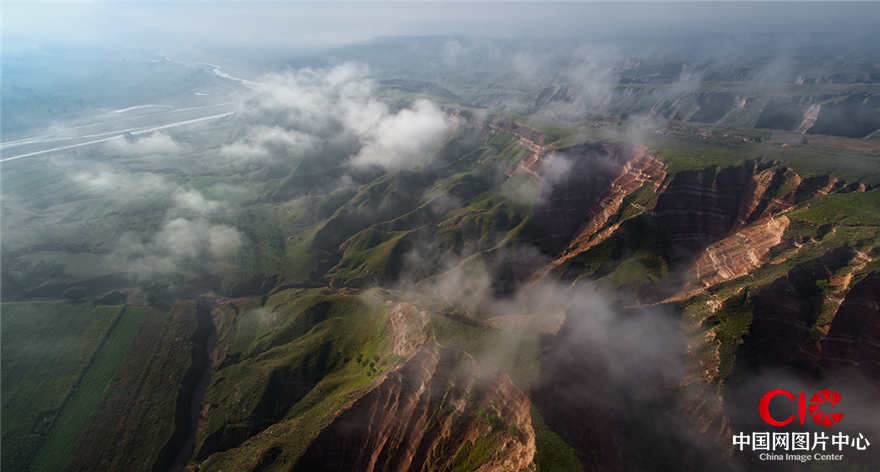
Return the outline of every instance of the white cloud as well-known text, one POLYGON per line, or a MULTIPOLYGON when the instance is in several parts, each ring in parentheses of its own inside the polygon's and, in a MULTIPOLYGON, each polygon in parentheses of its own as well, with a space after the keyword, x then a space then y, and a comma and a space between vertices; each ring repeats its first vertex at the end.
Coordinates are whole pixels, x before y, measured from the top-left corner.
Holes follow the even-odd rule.
POLYGON ((570 173, 573 166, 572 163, 568 157, 561 153, 552 153, 547 158, 543 170, 543 179, 548 185, 553 185, 564 180, 570 176, 570 173))
POLYGON ((365 145, 355 157, 353 163, 360 165, 377 164, 387 168, 405 168, 430 161, 448 134, 450 125, 445 113, 427 100, 417 100, 411 108, 404 109, 395 114, 383 117, 374 129, 364 135, 365 145))
POLYGON ((125 270, 135 272, 143 276, 180 271, 184 265, 196 263, 200 266, 207 264, 219 264, 223 262, 223 258, 239 249, 242 243, 242 237, 236 229, 227 225, 212 223, 205 218, 199 217, 191 219, 177 217, 166 221, 157 233, 147 239, 129 232, 120 239, 110 258, 115 264, 124 266, 125 270))
POLYGON ((152 240, 154 245, 160 251, 181 258, 194 258, 207 253, 214 257, 221 257, 225 254, 238 248, 241 243, 241 237, 235 229, 229 226, 213 224, 202 218, 191 220, 183 218, 176 218, 167 222, 152 240))
POLYGON ((156 174, 148 173, 135 173, 119 171, 106 167, 99 167, 93 170, 71 173, 71 180, 88 190, 125 198, 147 193, 165 193, 174 187, 156 174))
POLYGON ((377 98, 375 83, 368 77, 369 69, 361 64, 346 63, 329 69, 302 69, 285 74, 269 75, 258 82, 257 89, 260 93, 241 114, 253 123, 245 136, 223 148, 220 153, 226 157, 260 159, 273 157, 296 158, 317 150, 333 141, 349 139, 357 143, 351 160, 356 165, 378 165, 392 169, 410 167, 422 164, 433 158, 451 128, 451 122, 441 109, 427 100, 418 100, 408 107, 393 112, 389 105, 377 98))
POLYGON ((315 148, 315 140, 311 135, 294 130, 287 130, 277 126, 272 127, 257 125, 250 129, 248 135, 244 138, 221 148, 221 154, 228 157, 247 159, 261 159, 273 156, 286 157, 297 157, 315 148))
POLYGON ((207 247, 211 255, 218 258, 238 250, 242 242, 241 234, 234 228, 226 225, 210 225, 207 229, 207 247))
POLYGON ((110 141, 105 144, 109 151, 118 154, 129 156, 168 155, 178 154, 184 149, 181 145, 175 141, 167 134, 160 132, 157 132, 141 137, 119 139, 110 141))
POLYGON ((152 235, 127 233, 122 236, 108 258, 108 262, 124 270, 148 276, 159 273, 171 273, 181 270, 182 266, 189 263, 210 264, 221 264, 225 257, 240 249, 243 239, 238 230, 231 226, 213 222, 224 207, 222 202, 206 198, 201 192, 170 182, 155 174, 147 173, 134 173, 102 168, 95 171, 74 173, 71 178, 74 182, 91 191, 133 202, 147 195, 170 195, 170 205, 158 230, 152 235))
POLYGON ((220 206, 219 202, 206 199, 200 192, 193 190, 186 191, 179 191, 174 197, 177 208, 183 210, 202 215, 213 212, 220 206))

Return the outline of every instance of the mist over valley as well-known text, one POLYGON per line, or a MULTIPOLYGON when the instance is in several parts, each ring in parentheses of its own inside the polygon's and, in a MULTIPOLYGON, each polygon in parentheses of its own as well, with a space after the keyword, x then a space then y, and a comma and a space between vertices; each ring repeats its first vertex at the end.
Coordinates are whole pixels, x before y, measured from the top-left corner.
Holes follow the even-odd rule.
POLYGON ((326 3, 4 3, 0 138, 2 466, 6 470, 69 471, 358 471, 875 470, 880 463, 876 446, 856 447, 880 439, 880 261, 880 6, 875 3, 326 3), (737 446, 737 435, 765 432, 847 434, 847 447, 828 444, 843 459, 766 459, 754 445, 737 446), (778 389, 805 395, 802 406, 779 393, 762 414, 758 401, 778 389))

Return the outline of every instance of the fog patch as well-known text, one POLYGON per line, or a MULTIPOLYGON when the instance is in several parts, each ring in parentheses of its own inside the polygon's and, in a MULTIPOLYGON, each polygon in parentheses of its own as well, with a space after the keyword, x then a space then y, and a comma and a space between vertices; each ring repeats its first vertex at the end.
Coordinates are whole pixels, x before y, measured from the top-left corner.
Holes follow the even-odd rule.
POLYGON ((219 153, 225 157, 247 160, 259 160, 274 157, 293 159, 300 157, 305 153, 315 148, 314 138, 307 134, 293 130, 287 130, 277 126, 271 127, 258 124, 250 129, 244 138, 222 147, 219 153))
POLYGON ((108 258, 110 262, 129 272, 135 272, 138 278, 179 272, 186 269, 199 270, 206 268, 217 268, 224 262, 226 257, 239 249, 242 244, 242 237, 238 230, 231 226, 213 223, 202 217, 189 218, 177 217, 165 221, 157 233, 149 237, 132 233, 124 233, 108 258))
POLYGON ((85 190, 102 194, 113 197, 133 197, 137 195, 163 193, 170 191, 174 186, 156 174, 148 173, 135 173, 115 170, 108 167, 98 166, 98 169, 72 172, 70 176, 71 180, 85 190))
POLYGON ((618 130, 614 130, 617 134, 617 138, 622 138, 626 143, 637 146, 648 146, 652 140, 666 128, 667 124, 667 120, 659 116, 647 113, 630 116, 622 122, 618 130))
POLYGON ((127 135, 122 139, 117 139, 109 141, 104 145, 108 152, 114 153, 126 157, 139 157, 155 155, 158 156, 167 156, 182 153, 184 146, 177 142, 167 134, 160 132, 156 132, 140 137, 127 135))
POLYGON ((210 268, 216 268, 230 255, 241 247, 243 240, 241 233, 232 226, 215 221, 218 217, 222 217, 227 209, 223 202, 207 198, 199 191, 170 182, 153 173, 135 173, 102 168, 97 170, 73 173, 70 179, 84 189, 112 198, 122 199, 126 204, 142 200, 149 197, 169 198, 169 205, 157 231, 151 235, 137 234, 129 231, 123 234, 106 257, 109 265, 123 271, 130 272, 146 277, 177 272, 187 266, 198 269, 198 263, 204 263, 210 268))
POLYGON ((444 111, 428 100, 420 99, 396 111, 377 96, 376 84, 369 76, 369 69, 363 64, 345 63, 328 69, 304 68, 282 74, 271 74, 258 81, 256 86, 258 94, 240 113, 250 125, 246 135, 221 148, 221 155, 229 158, 262 159, 273 157, 296 159, 306 155, 327 153, 327 149, 348 149, 351 163, 356 166, 379 166, 387 170, 417 167, 431 161, 451 132, 453 122, 444 111))
POLYGON ((207 199, 199 192, 194 190, 178 191, 174 196, 176 208, 199 215, 203 215, 211 213, 217 210, 220 206, 219 202, 207 199))
POLYGON ((138 277, 148 277, 160 274, 168 274, 180 271, 186 266, 206 262, 210 264, 220 264, 224 257, 238 249, 242 243, 242 237, 236 229, 230 226, 219 224, 214 224, 203 218, 190 219, 182 218, 175 218, 166 222, 154 236, 147 238, 131 233, 123 235, 110 257, 113 262, 122 266, 128 271, 136 273, 138 277))
POLYGON ((278 316, 273 310, 266 307, 260 307, 249 311, 244 314, 243 319, 254 319, 261 326, 265 328, 275 326, 278 318, 278 316))
POLYGON ((159 249, 179 257, 196 257, 204 253, 209 253, 212 257, 218 258, 229 252, 238 248, 241 244, 241 236, 234 228, 224 225, 212 224, 203 219, 190 220, 183 218, 175 218, 165 224, 153 239, 159 249))
POLYGON ((365 145, 353 159, 354 165, 378 165, 387 169, 411 168, 429 162, 439 149, 447 135, 450 125, 447 115, 428 100, 417 100, 412 107, 382 117, 373 128, 362 135, 365 145))

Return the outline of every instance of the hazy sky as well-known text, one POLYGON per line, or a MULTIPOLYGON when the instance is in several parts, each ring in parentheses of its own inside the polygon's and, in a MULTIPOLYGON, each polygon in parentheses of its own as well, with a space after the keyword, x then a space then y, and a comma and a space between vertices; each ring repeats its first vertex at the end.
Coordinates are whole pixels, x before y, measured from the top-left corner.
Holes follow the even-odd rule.
POLYGON ((75 45, 112 44, 146 48, 177 47, 221 47, 310 48, 334 46, 386 35, 471 35, 501 37, 549 37, 570 36, 607 38, 623 35, 674 35, 709 32, 737 34, 803 32, 823 32, 872 33, 880 22, 880 2, 734 3, 549 3, 454 2, 432 3, 275 3, 187 2, 183 5, 152 2, 117 3, 100 1, 91 3, 64 2, 56 3, 3 3, 3 28, 4 48, 14 48, 47 42, 75 45))

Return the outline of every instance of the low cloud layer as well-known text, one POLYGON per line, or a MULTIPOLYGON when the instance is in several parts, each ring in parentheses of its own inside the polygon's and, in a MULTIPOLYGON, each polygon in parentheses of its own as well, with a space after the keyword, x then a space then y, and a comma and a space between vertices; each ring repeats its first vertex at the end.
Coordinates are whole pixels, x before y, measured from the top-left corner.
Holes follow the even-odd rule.
POLYGON ((262 125, 256 125, 251 128, 245 137, 221 148, 221 155, 235 159, 254 160, 259 160, 277 156, 290 157, 299 156, 313 150, 316 146, 314 138, 308 134, 293 130, 288 130, 278 126, 271 127, 262 125))
POLYGON ((185 264, 208 262, 220 262, 227 255, 238 249, 242 243, 242 237, 236 229, 230 226, 212 223, 204 218, 190 219, 180 217, 167 220, 153 237, 143 238, 128 232, 120 241, 113 255, 121 263, 126 265, 128 270, 147 275, 176 272, 185 264))
POLYGON ((407 168, 428 162, 438 150, 448 132, 450 125, 446 115, 429 100, 417 100, 411 108, 404 109, 394 114, 385 113, 371 124, 361 137, 365 145, 352 161, 357 165, 366 165, 375 164, 387 168, 407 168))
POLYGON ((144 136, 130 137, 109 141, 104 145, 110 153, 127 157, 164 156, 169 156, 181 153, 185 147, 166 134, 161 132, 155 132, 144 136))
POLYGON ((138 174, 116 170, 106 166, 95 164, 90 170, 74 171, 69 175, 72 180, 86 190, 98 193, 122 198, 133 197, 144 194, 165 193, 172 189, 172 185, 158 175, 150 173, 142 173, 138 174))
MULTIPOLYGON (((177 206, 169 211, 165 221, 156 233, 147 236, 134 233, 126 233, 119 240, 109 258, 111 263, 128 272, 136 272, 140 278, 189 270, 199 270, 223 264, 228 256, 232 254, 242 246, 243 238, 240 232, 230 225, 215 223, 205 216, 171 216, 182 208, 177 206)), ((188 210, 193 208, 182 207, 188 210)))
POLYGON ((397 110, 377 96, 375 83, 370 79, 368 67, 360 64, 347 63, 328 69, 302 69, 292 72, 267 76, 257 83, 258 96, 241 112, 248 124, 247 134, 222 148, 221 155, 231 159, 253 160, 262 159, 278 159, 295 160, 311 153, 320 152, 330 147, 343 148, 340 143, 353 143, 349 148, 351 161, 356 166, 378 165, 386 169, 412 168, 429 162, 450 133, 452 122, 445 112, 428 100, 417 100, 407 107, 397 110))
POLYGON ((100 166, 97 170, 72 173, 70 178, 73 182, 89 192, 115 199, 127 206, 139 201, 149 201, 159 205, 164 200, 168 206, 159 227, 154 233, 146 234, 131 232, 124 233, 115 244, 107 257, 109 264, 123 271, 136 273, 142 277, 173 273, 182 270, 222 264, 228 256, 238 250, 244 241, 241 233, 234 227, 217 221, 227 213, 223 202, 207 198, 200 192, 169 181, 156 174, 129 172, 100 166))
POLYGON ((175 209, 193 213, 200 216, 203 216, 214 212, 220 208, 220 202, 207 199, 200 192, 193 190, 179 190, 174 194, 174 198, 176 205, 175 209))
MULTIPOLYGON (((681 339, 676 325, 665 318, 663 313, 649 311, 623 316, 618 311, 616 298, 591 284, 570 284, 546 278, 524 286, 511 296, 499 295, 494 284, 509 265, 520 265, 538 270, 551 261, 534 248, 525 246, 518 248, 504 248, 488 261, 484 258, 451 259, 444 264, 445 270, 417 285, 419 291, 430 293, 441 298, 471 316, 487 319, 513 316, 530 317, 536 326, 555 323, 567 318, 568 330, 578 342, 588 344, 605 358, 595 360, 622 382, 646 382, 645 375, 659 375, 658 383, 669 384, 681 378, 682 368, 679 356, 681 339)), ((515 344, 517 336, 532 334, 511 330, 506 338, 515 344)), ((409 263, 424 263, 420 258, 410 256, 409 263)))

